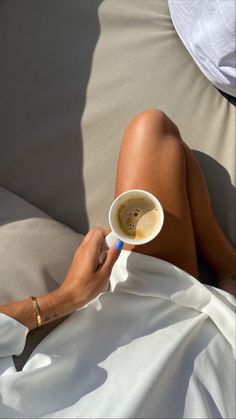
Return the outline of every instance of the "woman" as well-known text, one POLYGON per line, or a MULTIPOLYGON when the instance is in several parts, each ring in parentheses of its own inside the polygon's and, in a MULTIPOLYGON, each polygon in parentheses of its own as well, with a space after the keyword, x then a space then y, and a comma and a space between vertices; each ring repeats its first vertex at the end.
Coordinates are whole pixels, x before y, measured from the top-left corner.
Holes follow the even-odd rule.
MULTIPOLYGON (((222 294, 233 301, 228 293, 236 295, 236 251, 225 236, 217 222, 212 210, 206 185, 202 172, 193 154, 181 138, 178 128, 174 124, 162 111, 150 109, 136 116, 130 123, 126 129, 121 147, 117 170, 116 195, 130 189, 144 189, 158 197, 166 214, 162 232, 151 242, 145 245, 134 247, 124 244, 123 248, 126 252, 126 267, 122 269, 132 282, 133 273, 129 274, 128 262, 130 255, 135 257, 136 265, 145 271, 142 267, 153 266, 153 272, 161 265, 165 273, 174 272, 170 282, 174 290, 187 284, 178 282, 182 276, 205 296, 206 289, 194 278, 199 279, 197 256, 197 249, 215 271, 219 288, 227 292, 222 294), (176 274, 179 279, 175 281, 176 274)), ((0 354, 6 361, 14 353, 20 353, 23 349, 26 335, 28 331, 55 319, 77 311, 80 321, 79 327, 86 322, 86 310, 91 312, 93 305, 87 304, 102 292, 110 280, 117 284, 124 281, 118 268, 113 267, 119 256, 123 243, 118 242, 115 247, 109 249, 106 259, 101 266, 98 262, 107 228, 90 230, 77 250, 65 280, 58 289, 47 294, 0 306, 0 320, 2 326, 0 354)), ((25 372, 14 372, 12 365, 3 373, 0 383, 2 390, 2 409, 4 417, 25 417, 29 415, 55 415, 61 417, 86 417, 86 414, 99 417, 96 409, 91 412, 88 407, 77 406, 75 411, 71 407, 83 399, 82 395, 67 395, 64 386, 60 387, 56 373, 58 367, 52 368, 53 353, 58 351, 67 335, 72 345, 81 345, 81 341, 73 333, 67 319, 56 331, 59 341, 50 339, 50 361, 48 365, 39 353, 47 353, 42 341, 31 360, 24 368, 29 376, 26 381, 25 372), (47 380, 52 380, 45 396, 47 400, 43 408, 38 398, 43 397, 47 380), (47 365, 48 372, 42 384, 40 375, 47 365), (52 398, 46 396, 52 391, 52 398), (63 332, 59 333, 60 327, 63 332)), ((74 360, 72 370, 68 366, 69 360, 62 350, 60 357, 66 362, 67 367, 62 369, 62 374, 66 388, 74 379, 73 372, 82 358, 74 360)), ((120 414, 140 417, 142 411, 144 417, 155 417, 150 412, 151 404, 149 400, 149 410, 145 410, 145 401, 139 409, 120 414)), ((104 297, 100 316, 106 316, 105 301, 112 293, 102 294, 104 297)), ((104 341, 97 345, 106 353, 107 335, 104 335, 104 341)), ((168 405, 161 414, 168 418, 168 405)), ((93 360, 92 355, 87 362, 88 371, 93 360)), ((113 413, 105 410, 101 412, 113 418, 113 413)), ((87 396, 95 387, 87 389, 83 394, 87 396)), ((176 296, 178 291, 171 300, 180 303, 176 296)), ((123 345, 132 340, 127 336, 123 345)), ((81 352, 86 358, 88 349, 81 352)), ((189 414, 189 409, 184 414, 180 407, 183 416, 189 414)), ((132 294, 132 286, 127 293, 132 294)), ((150 287, 155 286, 151 280, 150 287)), ((93 329, 94 336, 98 333, 93 329)), ((174 406, 175 413, 179 410, 174 406)), ((89 322, 90 327, 95 323, 89 322)))

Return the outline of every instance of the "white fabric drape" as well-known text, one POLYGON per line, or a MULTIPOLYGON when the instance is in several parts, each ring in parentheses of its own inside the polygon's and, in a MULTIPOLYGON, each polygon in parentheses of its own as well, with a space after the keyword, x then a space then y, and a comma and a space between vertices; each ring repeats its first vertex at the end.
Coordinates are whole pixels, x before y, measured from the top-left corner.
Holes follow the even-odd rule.
POLYGON ((230 95, 236 97, 236 4, 235 0, 168 0, 169 8, 172 21, 179 36, 197 64, 205 75, 217 88, 230 95))
POLYGON ((16 372, 11 355, 22 351, 28 330, 18 322, 4 315, 0 315, 0 348, 1 352, 0 367, 0 417, 106 418, 235 418, 235 327, 234 298, 228 294, 203 285, 186 273, 169 263, 148 256, 122 251, 111 275, 111 291, 103 294, 72 315, 47 336, 34 350, 22 371, 16 372))

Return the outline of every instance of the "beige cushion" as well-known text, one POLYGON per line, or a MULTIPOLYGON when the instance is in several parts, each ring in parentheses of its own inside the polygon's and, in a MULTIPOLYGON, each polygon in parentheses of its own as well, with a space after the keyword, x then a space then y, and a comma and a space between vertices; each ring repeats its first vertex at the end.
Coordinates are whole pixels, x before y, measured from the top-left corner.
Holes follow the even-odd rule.
MULTIPOLYGON (((0 188, 0 304, 27 298, 31 295, 39 295, 55 289, 64 279, 73 257, 73 255, 82 238, 80 234, 73 232, 71 229, 52 219, 44 213, 10 192, 0 188)), ((52 324, 44 326, 39 330, 30 333, 24 353, 21 357, 15 357, 16 362, 18 367, 22 366, 24 361, 36 345, 38 341, 54 327, 59 323, 54 321, 52 324)))

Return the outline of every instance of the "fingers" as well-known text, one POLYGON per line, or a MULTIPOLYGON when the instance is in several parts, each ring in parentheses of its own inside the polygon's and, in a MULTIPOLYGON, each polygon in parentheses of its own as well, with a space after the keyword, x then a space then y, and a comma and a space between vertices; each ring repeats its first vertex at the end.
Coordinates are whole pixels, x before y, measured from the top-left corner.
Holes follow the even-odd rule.
POLYGON ((104 237, 109 233, 110 229, 108 228, 92 228, 87 234, 78 248, 76 252, 78 258, 81 264, 81 257, 82 255, 83 265, 86 263, 87 270, 90 272, 95 272, 99 270, 104 278, 107 278, 110 274, 114 264, 118 258, 118 257, 123 246, 123 242, 119 240, 117 241, 116 245, 111 247, 107 252, 106 258, 103 264, 98 266, 99 262, 99 258, 101 254, 104 241, 104 237))
POLYGON ((108 276, 106 277, 110 276, 112 269, 115 263, 119 256, 123 246, 123 242, 119 240, 118 241, 115 246, 113 246, 108 250, 106 258, 104 264, 101 266, 100 271, 103 275, 108 276))
POLYGON ((87 233, 82 242, 80 246, 77 248, 74 260, 78 260, 80 264, 82 263, 90 273, 94 272, 98 269, 99 258, 101 254, 105 235, 109 232, 109 228, 93 228, 87 233))
MULTIPOLYGON (((92 228, 86 235, 83 240, 81 244, 81 248, 82 247, 88 251, 93 257, 97 257, 100 255, 104 240, 104 231, 101 229, 96 228, 98 229, 92 228)), ((80 246, 79 247, 77 250, 79 250, 80 246)))
POLYGON ((108 235, 111 231, 112 230, 108 227, 100 227, 96 229, 99 230, 103 233, 104 237, 108 235))
POLYGON ((82 242, 82 244, 87 244, 92 238, 94 241, 98 240, 100 241, 102 237, 103 240, 105 236, 110 233, 110 228, 104 227, 100 227, 102 228, 94 228, 90 229, 90 230, 85 236, 82 242))

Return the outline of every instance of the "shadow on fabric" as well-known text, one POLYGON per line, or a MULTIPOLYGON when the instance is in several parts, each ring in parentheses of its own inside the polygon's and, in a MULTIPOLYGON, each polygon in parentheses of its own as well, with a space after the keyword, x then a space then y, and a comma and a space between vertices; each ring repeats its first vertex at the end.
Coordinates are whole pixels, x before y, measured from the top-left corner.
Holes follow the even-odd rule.
MULTIPOLYGON (((233 185, 228 171, 216 160, 203 152, 196 150, 192 150, 195 156, 198 160, 203 170, 208 188, 213 209, 217 219, 222 229, 232 244, 236 247, 236 221, 235 217, 236 207, 236 189, 233 185)), ((204 282, 210 285, 216 286, 216 281, 214 273, 209 267, 199 255, 200 278, 205 278, 204 282)))
POLYGON ((88 231, 88 222, 85 205, 85 195, 83 179, 83 152, 82 137, 80 125, 85 106, 86 90, 89 79, 93 54, 100 32, 98 9, 103 0, 71 0, 68 5, 67 0, 39 0, 35 2, 28 0, 21 2, 15 0, 0 3, 0 53, 1 57, 0 76, 0 88, 1 92, 0 105, 1 122, 0 139, 0 184, 5 188, 15 193, 44 211, 57 220, 64 223, 77 231, 84 233, 88 231))

